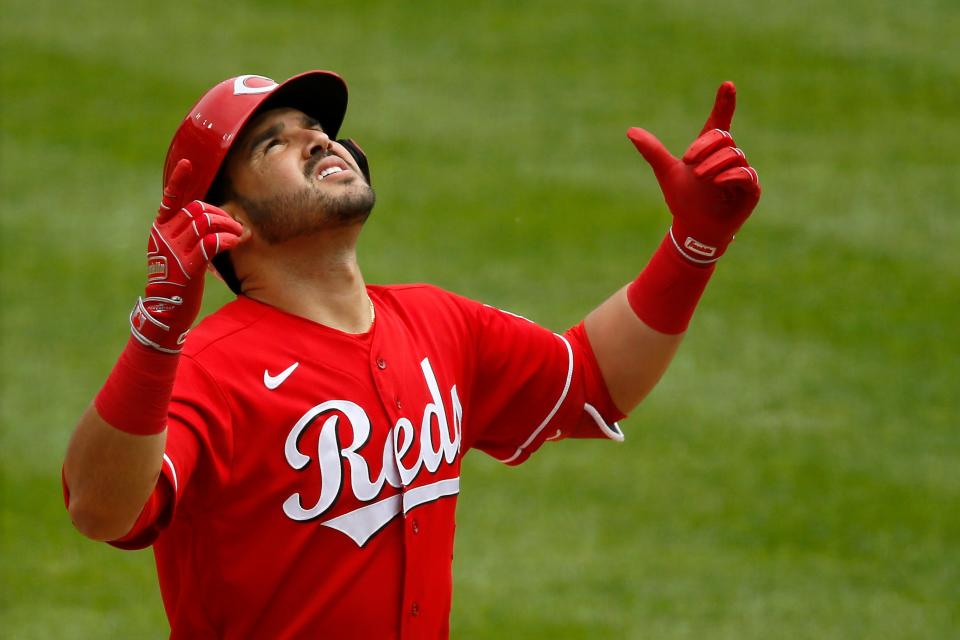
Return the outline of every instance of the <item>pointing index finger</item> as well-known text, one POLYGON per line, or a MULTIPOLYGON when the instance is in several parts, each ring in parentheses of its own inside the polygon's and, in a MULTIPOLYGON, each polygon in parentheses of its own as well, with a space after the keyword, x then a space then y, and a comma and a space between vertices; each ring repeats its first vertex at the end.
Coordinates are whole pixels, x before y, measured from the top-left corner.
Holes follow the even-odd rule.
POLYGON ((717 92, 715 102, 709 117, 700 133, 700 135, 712 129, 718 129, 729 132, 736 104, 736 89, 734 83, 730 81, 726 81, 720 85, 717 92))
POLYGON ((188 180, 192 171, 192 166, 190 161, 184 158, 179 161, 172 172, 169 181, 163 186, 163 194, 161 202, 161 212, 173 212, 178 211, 181 207, 183 195, 187 187, 188 180))

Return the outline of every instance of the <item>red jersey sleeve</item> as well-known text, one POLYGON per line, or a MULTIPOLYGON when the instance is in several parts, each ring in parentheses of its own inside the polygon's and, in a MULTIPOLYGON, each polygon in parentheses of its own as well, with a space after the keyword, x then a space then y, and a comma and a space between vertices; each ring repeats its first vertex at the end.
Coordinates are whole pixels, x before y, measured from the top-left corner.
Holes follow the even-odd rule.
POLYGON ((168 412, 167 440, 160 477, 155 488, 130 532, 109 544, 124 549, 140 549, 151 545, 170 522, 176 510, 203 503, 205 486, 214 486, 224 483, 229 474, 232 445, 230 425, 230 414, 225 396, 210 375, 190 356, 182 354, 168 412))
POLYGON ((582 323, 561 335, 552 332, 522 317, 485 305, 475 305, 473 334, 476 367, 470 407, 470 430, 465 430, 466 446, 477 448, 508 464, 520 464, 546 441, 567 438, 605 437, 620 441, 624 437, 616 422, 624 417, 610 398, 582 323))

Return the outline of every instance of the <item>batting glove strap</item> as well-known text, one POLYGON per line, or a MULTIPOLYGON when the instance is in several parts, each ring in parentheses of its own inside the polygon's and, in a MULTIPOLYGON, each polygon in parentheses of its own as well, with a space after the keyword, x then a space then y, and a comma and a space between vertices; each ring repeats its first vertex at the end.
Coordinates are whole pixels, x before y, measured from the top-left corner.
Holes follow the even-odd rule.
POLYGON ((183 302, 182 298, 175 296, 170 298, 156 297, 138 297, 129 317, 130 327, 132 336, 140 343, 163 353, 172 354, 178 354, 181 350, 189 329, 178 334, 168 325, 153 315, 178 308, 183 302))
POLYGON ((724 252, 718 247, 707 244, 698 240, 694 237, 682 232, 675 232, 676 224, 668 230, 668 235, 677 251, 687 260, 698 265, 709 265, 715 263, 724 252))

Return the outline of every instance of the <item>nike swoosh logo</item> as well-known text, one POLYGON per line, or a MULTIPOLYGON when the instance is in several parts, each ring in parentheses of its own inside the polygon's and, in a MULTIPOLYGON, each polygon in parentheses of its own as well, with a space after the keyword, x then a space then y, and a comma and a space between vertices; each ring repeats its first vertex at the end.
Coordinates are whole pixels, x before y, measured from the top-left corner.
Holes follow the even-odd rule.
POLYGON ((263 382, 268 389, 273 390, 280 386, 294 371, 299 366, 299 362, 295 362, 286 369, 275 376, 270 374, 268 370, 264 369, 263 382))

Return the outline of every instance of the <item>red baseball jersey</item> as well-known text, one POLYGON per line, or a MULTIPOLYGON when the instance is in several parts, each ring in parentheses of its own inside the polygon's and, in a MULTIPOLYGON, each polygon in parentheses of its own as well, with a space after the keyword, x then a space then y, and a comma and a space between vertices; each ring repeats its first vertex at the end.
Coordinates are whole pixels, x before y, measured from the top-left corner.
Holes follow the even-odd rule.
POLYGON ((462 455, 477 448, 508 464, 520 464, 550 438, 595 437, 623 438, 615 420, 622 418, 606 390, 581 323, 561 336, 518 316, 425 285, 367 287, 377 313, 371 330, 358 335, 344 333, 241 296, 201 322, 191 333, 183 351, 169 413, 168 439, 162 475, 152 501, 161 505, 115 545, 127 548, 154 547, 162 596, 174 638, 447 638, 451 603, 454 520, 462 455))

